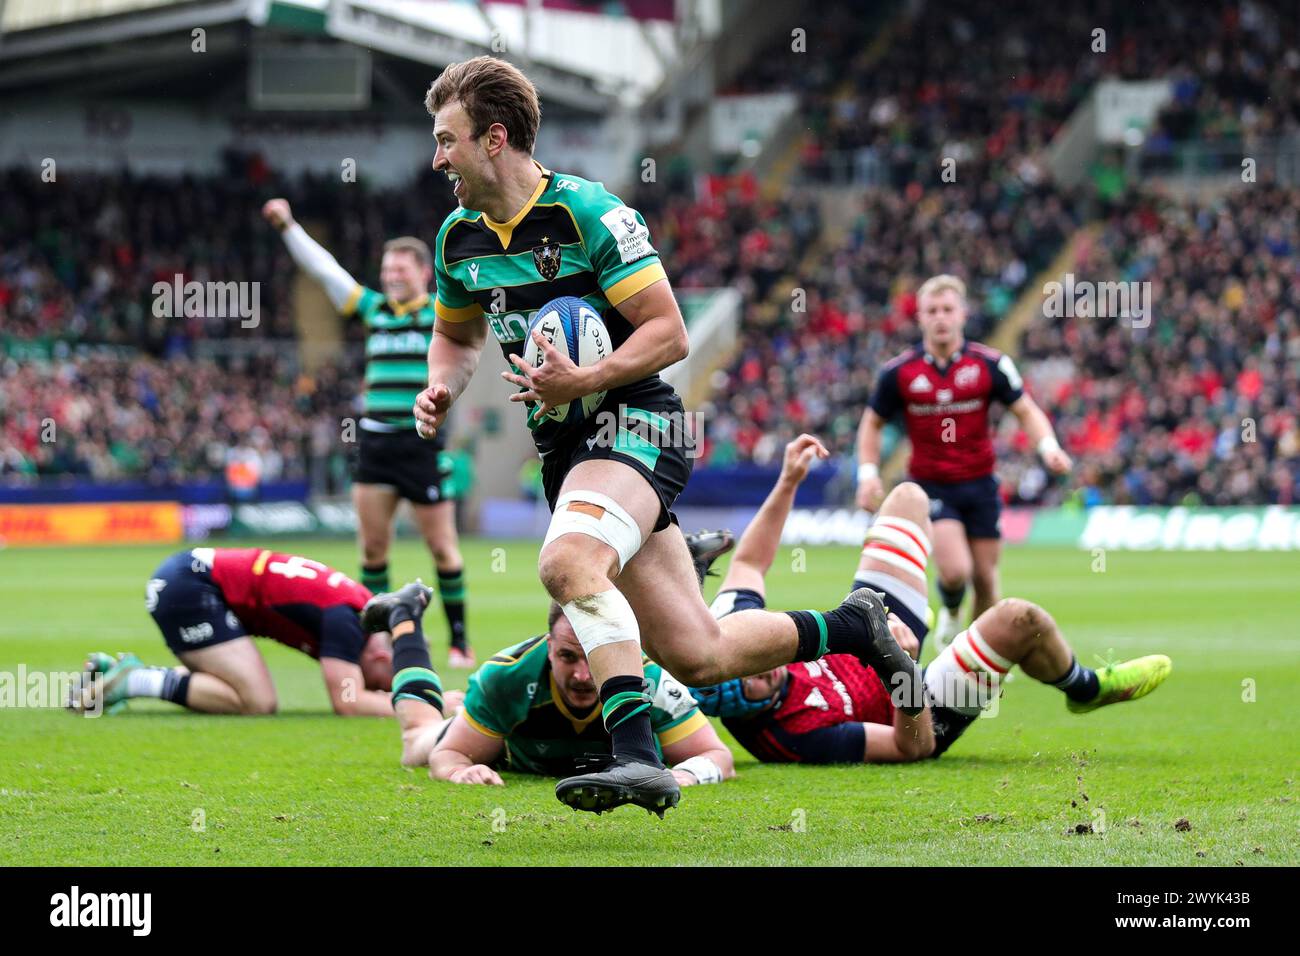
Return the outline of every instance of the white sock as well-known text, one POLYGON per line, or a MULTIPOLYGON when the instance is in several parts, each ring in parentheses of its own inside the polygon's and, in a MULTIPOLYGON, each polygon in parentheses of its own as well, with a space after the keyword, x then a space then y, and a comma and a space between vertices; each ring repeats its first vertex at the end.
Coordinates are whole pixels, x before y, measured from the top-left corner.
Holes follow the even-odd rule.
POLYGON ((127 696, 132 698, 139 697, 150 697, 157 698, 161 697, 165 678, 168 672, 168 668, 156 667, 137 668, 127 675, 127 696))

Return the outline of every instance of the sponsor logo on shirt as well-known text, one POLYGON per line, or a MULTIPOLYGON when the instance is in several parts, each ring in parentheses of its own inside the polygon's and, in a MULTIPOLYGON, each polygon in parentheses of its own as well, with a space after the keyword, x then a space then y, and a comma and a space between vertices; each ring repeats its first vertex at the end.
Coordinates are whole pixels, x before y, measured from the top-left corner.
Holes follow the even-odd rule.
POLYGON ((650 243, 648 228, 639 221, 633 211, 625 206, 619 206, 603 215, 600 220, 617 242, 621 260, 625 265, 647 256, 655 253, 650 243))
POLYGON ((982 399, 972 399, 944 404, 937 403, 919 404, 909 404, 906 409, 909 414, 918 416, 942 414, 967 413, 979 411, 983 407, 984 403, 982 399))

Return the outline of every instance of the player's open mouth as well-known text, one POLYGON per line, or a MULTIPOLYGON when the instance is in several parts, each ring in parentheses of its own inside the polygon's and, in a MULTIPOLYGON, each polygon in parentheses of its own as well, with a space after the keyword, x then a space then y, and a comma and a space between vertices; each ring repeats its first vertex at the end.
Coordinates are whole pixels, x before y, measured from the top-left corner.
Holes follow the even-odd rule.
POLYGON ((453 186, 453 194, 459 195, 460 186, 462 181, 461 176, 452 170, 448 169, 446 172, 447 177, 453 186))

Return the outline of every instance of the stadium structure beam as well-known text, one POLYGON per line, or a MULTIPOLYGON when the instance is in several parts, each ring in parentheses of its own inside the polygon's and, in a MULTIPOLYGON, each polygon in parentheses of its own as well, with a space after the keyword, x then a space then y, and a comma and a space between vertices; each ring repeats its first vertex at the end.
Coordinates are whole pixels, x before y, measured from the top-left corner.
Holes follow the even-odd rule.
POLYGON ((64 50, 101 46, 164 33, 187 32, 199 27, 206 28, 227 23, 249 20, 250 0, 216 0, 216 2, 188 4, 178 7, 152 8, 115 16, 101 17, 11 33, 0 32, 0 61, 43 56, 64 50))
MULTIPOLYGON (((135 41, 95 50, 67 50, 55 54, 9 63, 6 58, 0 58, 0 89, 32 87, 74 77, 82 78, 104 76, 103 84, 121 86, 137 82, 147 73, 155 74, 179 68, 192 69, 195 63, 194 54, 190 52, 188 40, 183 44, 161 37, 143 37, 135 41)), ((208 35, 206 55, 215 59, 239 55, 247 44, 236 31, 219 31, 208 35)))
POLYGON ((666 76, 669 72, 671 67, 671 58, 658 44, 652 30, 650 30, 646 21, 637 21, 637 27, 638 31, 646 47, 651 53, 659 64, 666 76))
MULTIPOLYGON (((413 61, 440 67, 479 55, 499 55, 484 44, 467 41, 350 0, 337 0, 329 5, 326 33, 339 39, 413 61)), ((557 101, 578 109, 597 114, 608 114, 619 106, 615 91, 604 87, 592 78, 573 71, 530 60, 527 64, 529 78, 534 82, 544 101, 557 101)))

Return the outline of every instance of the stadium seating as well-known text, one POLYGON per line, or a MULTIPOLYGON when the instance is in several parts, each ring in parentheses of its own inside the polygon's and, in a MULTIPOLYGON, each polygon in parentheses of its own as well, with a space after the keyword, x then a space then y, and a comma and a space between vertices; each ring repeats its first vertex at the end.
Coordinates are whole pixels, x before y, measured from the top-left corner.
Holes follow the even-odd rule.
MULTIPOLYGON (((1277 4, 1104 2, 1076 15, 1025 0, 973 0, 959 8, 915 5, 892 19, 887 34, 838 3, 809 26, 809 62, 791 56, 785 35, 741 73, 735 90, 797 90, 812 133, 801 157, 801 182, 857 184, 853 222, 841 244, 809 258, 825 235, 817 202, 797 189, 769 202, 746 177, 704 177, 634 194, 678 288, 732 286, 743 293, 742 349, 714 378, 701 465, 775 464, 786 441, 802 430, 818 433, 841 457, 851 457, 856 425, 880 365, 916 339, 914 289, 926 276, 946 270, 965 277, 972 296, 971 338, 985 337, 1082 224, 1102 209, 1101 236, 1077 267, 1080 279, 1152 281, 1157 312, 1150 333, 1089 320, 1036 318, 1021 340, 1022 371, 1079 463, 1073 501, 1236 504, 1296 500, 1300 460, 1295 363, 1300 352, 1295 293, 1280 277, 1296 264, 1296 224, 1263 214, 1296 205, 1296 195, 1261 185, 1216 205, 1179 205, 1091 182, 1078 194, 1053 186, 1037 155, 1100 76, 1171 76, 1175 94, 1143 147, 1147 167, 1168 166, 1182 142, 1243 145, 1260 136, 1294 133, 1300 117, 1300 60, 1287 53, 1281 72, 1260 66, 1268 49, 1296 49, 1297 13, 1277 4), (1236 240, 1239 254, 1208 258, 1205 237, 1236 240), (958 160, 956 182, 942 182, 938 157, 958 160), (1096 25, 1107 28, 1107 53, 1094 52, 1089 41, 1096 25), (1241 441, 1247 419, 1257 441, 1241 441)), ((353 413, 361 363, 352 349, 307 381, 287 354, 217 364, 193 357, 195 343, 234 339, 287 340, 295 335, 287 304, 292 262, 257 214, 261 199, 278 192, 290 197, 299 218, 320 222, 338 259, 374 279, 383 240, 398 233, 432 236, 449 206, 441 178, 424 171, 409 190, 371 191, 316 178, 281 183, 259 158, 231 154, 225 176, 188 180, 79 175, 44 194, 16 172, 0 173, 8 202, 0 219, 0 336, 14 347, 0 392, 0 473, 6 483, 65 473, 108 478, 220 474, 230 451, 255 429, 268 472, 334 474, 342 453, 338 420, 353 413), (192 277, 239 275, 262 283, 263 322, 250 331, 229 320, 157 319, 149 312, 149 288, 177 273, 192 277), (60 426, 112 395, 128 422, 46 449, 35 435, 47 407, 60 426), (40 371, 13 360, 33 341, 60 358, 40 371), (139 350, 91 354, 49 346, 57 338, 139 350), (437 201, 412 204, 412 191, 437 201)), ((1005 497, 1012 502, 1060 504, 1067 488, 1047 479, 1009 420, 998 437, 1005 497)))
MULTIPOLYGON (((1148 198, 1113 214, 1080 265, 1079 280, 1150 282, 1153 310, 1147 330, 1117 318, 1039 316, 1024 336, 1021 370, 1053 420, 1066 448, 1080 460, 1078 495, 1083 503, 1194 504, 1230 505, 1295 502, 1300 493, 1300 289, 1286 278, 1300 269, 1300 227, 1293 217, 1274 217, 1274 210, 1297 207, 1300 191, 1259 184, 1212 203, 1183 206, 1148 198)), ((1048 486, 1020 437, 1002 433, 999 443, 1004 465, 1001 472, 1011 500, 1056 504, 1065 493, 1061 486, 1048 486)))
POLYGON ((44 478, 86 478, 102 481, 143 480, 156 485, 221 478, 236 461, 251 462, 262 480, 312 479, 319 491, 338 490, 342 480, 342 419, 354 414, 355 382, 329 365, 314 377, 293 374, 290 361, 268 356, 221 363, 178 356, 163 360, 125 350, 102 348, 37 363, 4 359, 0 382, 0 482, 8 486, 32 485, 44 478))
MULTIPOLYGON (((1201 257, 1140 255, 1124 242, 1194 242, 1198 220, 1215 219, 1214 211, 1166 204, 1157 209, 1136 196, 1065 192, 1050 184, 1035 156, 1099 75, 1176 77, 1175 98, 1166 117, 1191 100, 1203 114, 1185 133, 1201 137, 1210 126, 1275 133, 1295 128, 1295 86, 1281 92, 1254 82, 1270 28, 1283 38, 1295 37, 1295 13, 1259 5, 1241 17, 1235 4, 1106 6, 1077 22, 1036 4, 976 3, 954 18, 949 8, 921 7, 916 18, 901 17, 884 56, 865 65, 866 36, 847 43, 832 18, 809 42, 824 41, 840 60, 787 84, 801 91, 815 134, 802 158, 809 181, 851 181, 866 186, 860 215, 845 244, 799 280, 809 291, 807 312, 780 311, 773 323, 749 326, 740 355, 717 378, 717 391, 708 408, 705 464, 776 463, 785 442, 802 430, 818 433, 842 456, 851 456, 856 426, 878 366, 916 339, 913 289, 927 276, 945 270, 965 277, 973 299, 969 337, 983 337, 1094 208, 1111 215, 1091 265, 1098 280, 1126 278, 1155 258, 1169 271, 1160 288, 1177 278, 1219 300, 1192 329, 1170 300, 1157 335, 1101 346, 1096 329, 1035 323, 1024 340, 1028 377, 1079 462, 1080 503, 1290 503, 1299 495, 1294 373, 1284 369, 1300 347, 1294 314, 1281 304, 1268 307, 1268 320, 1241 330, 1241 305, 1224 304, 1250 288, 1257 308, 1270 297, 1244 257, 1210 278, 1201 257), (1075 41, 1101 22, 1110 27, 1111 56, 1096 56, 1075 41), (964 51, 971 36, 980 36, 991 56, 974 65, 964 51), (957 182, 940 181, 939 155, 959 159, 957 182), (1201 472, 1209 454, 1228 465, 1226 482, 1201 472), (1239 53, 1205 45, 1226 33, 1242 41, 1239 53), (1258 422, 1258 443, 1240 443, 1243 417, 1258 422), (1127 364, 1098 369, 1107 354, 1121 356, 1127 364), (1170 399, 1137 407, 1152 389, 1170 399), (1201 383, 1202 401, 1185 392, 1189 382, 1201 383)), ((1065 486, 1050 482, 1008 420, 999 441, 1005 498, 1023 503, 1061 503, 1065 486)), ((1282 224, 1263 236, 1257 223, 1264 209, 1293 206, 1295 197, 1263 189, 1233 199, 1225 208, 1269 258, 1289 257, 1297 238, 1282 224)), ((756 75, 768 84, 783 82, 773 64, 791 61, 772 52, 756 75)))
POLYGON ((729 460, 777 461, 784 443, 802 430, 822 435, 835 453, 851 453, 854 433, 877 368, 916 339, 914 289, 929 274, 946 270, 965 274, 975 301, 984 305, 971 319, 971 337, 980 337, 1005 310, 1076 225, 1065 203, 1047 188, 1027 191, 1009 175, 997 189, 956 187, 923 195, 871 191, 845 246, 801 280, 808 288, 806 313, 783 309, 761 335, 750 335, 732 367, 719 376, 718 400, 706 413, 711 454, 729 460))

